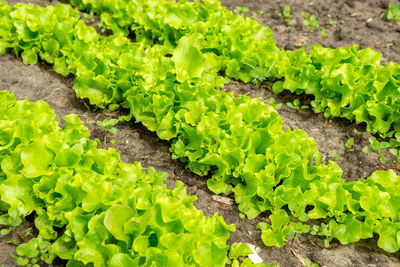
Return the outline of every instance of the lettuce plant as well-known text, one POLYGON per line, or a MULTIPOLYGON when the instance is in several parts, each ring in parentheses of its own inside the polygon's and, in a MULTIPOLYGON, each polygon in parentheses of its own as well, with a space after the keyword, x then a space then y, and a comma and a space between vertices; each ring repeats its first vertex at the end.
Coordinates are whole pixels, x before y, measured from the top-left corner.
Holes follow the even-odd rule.
MULTIPOLYGON (((379 102, 373 103, 365 98, 357 98, 359 113, 353 114, 351 85, 364 91, 362 75, 375 79, 380 68, 373 69, 381 58, 369 49, 359 51, 354 47, 333 50, 315 46, 310 55, 303 50, 280 52, 269 41, 268 31, 247 19, 252 37, 221 44, 210 41, 212 50, 205 49, 201 32, 188 34, 175 28, 163 27, 151 33, 144 29, 135 44, 118 34, 103 38, 80 20, 77 12, 68 6, 58 5, 44 8, 19 4, 11 7, 0 1, 0 22, 5 30, 0 32, 1 44, 18 55, 32 53, 53 65, 56 71, 64 75, 71 73, 75 76, 74 90, 79 98, 88 98, 91 103, 100 107, 116 104, 129 109, 131 113, 123 119, 134 118, 163 139, 170 140, 172 156, 185 162, 190 170, 200 175, 211 175, 206 184, 215 193, 233 193, 240 211, 251 219, 266 211, 271 211, 271 225, 259 224, 263 241, 269 245, 283 246, 287 239, 311 230, 304 223, 312 219, 323 219, 315 233, 326 237, 328 242, 334 238, 345 244, 378 235, 378 246, 389 252, 399 251, 399 244, 396 235, 400 228, 397 214, 399 191, 395 190, 400 178, 392 171, 377 171, 368 178, 346 183, 342 176, 342 171, 336 163, 323 164, 316 142, 302 130, 283 129, 281 119, 275 109, 263 103, 261 99, 252 99, 246 96, 238 97, 214 88, 223 86, 226 80, 217 74, 228 61, 232 71, 247 81, 251 80, 248 72, 239 71, 245 64, 233 57, 243 57, 250 51, 244 49, 248 40, 251 49, 262 43, 268 48, 255 57, 269 60, 268 67, 276 62, 269 75, 286 78, 277 82, 276 90, 290 90, 297 93, 312 92, 316 95, 315 105, 333 116, 339 116, 343 110, 345 116, 372 119, 370 126, 383 132, 397 127, 388 107, 379 102), (162 38, 165 29, 170 29, 169 41, 151 44, 152 37, 162 38), (377 116, 370 118, 362 109, 367 101, 371 112, 377 116), (217 47, 222 49, 225 61, 219 57, 217 47), (324 89, 337 86, 336 94, 324 89), (52 43, 56 49, 51 51, 45 43, 52 43), (258 37, 260 42, 249 42, 258 37), (236 49, 224 50, 226 46, 236 49)), ((135 194, 129 202, 109 200, 105 194, 114 196, 119 187, 107 188, 112 179, 117 184, 116 174, 119 165, 106 164, 117 156, 99 156, 110 153, 99 150, 94 158, 85 162, 82 172, 95 171, 95 185, 84 185, 101 190, 88 196, 84 192, 71 190, 67 179, 57 179, 62 201, 68 205, 67 212, 56 208, 49 209, 65 217, 53 220, 55 224, 70 222, 65 234, 55 247, 71 246, 71 250, 59 249, 57 255, 100 265, 104 262, 130 261, 112 246, 107 246, 101 256, 92 252, 94 240, 99 240, 101 248, 109 238, 120 244, 131 244, 132 235, 140 232, 148 242, 140 240, 133 244, 134 251, 157 261, 167 260, 159 250, 148 248, 157 245, 168 247, 176 235, 166 235, 164 242, 154 236, 163 230, 142 231, 141 223, 148 222, 157 230, 158 223, 181 234, 182 227, 173 223, 176 217, 187 220, 182 204, 177 203, 176 213, 168 214, 164 209, 170 210, 171 204, 162 196, 181 197, 182 184, 173 193, 152 187, 143 193, 152 197, 139 198, 141 190, 132 188, 135 194), (161 215, 150 221, 142 209, 146 208, 149 198, 161 215), (78 209, 61 196, 77 193, 78 209), (86 212, 96 212, 99 204, 99 213, 89 219, 86 212), (123 215, 122 223, 115 222, 117 213, 123 215), (100 223, 99 229, 85 226, 100 223), (108 201, 100 205, 98 199, 108 201), (76 243, 71 242, 72 234, 76 243)), ((47 145, 44 139, 30 144, 21 151, 24 179, 49 175, 54 154, 61 145, 44 149, 47 145), (44 161, 29 163, 40 155, 44 161)), ((159 24, 144 20, 144 24, 164 25, 165 12, 188 10, 183 17, 175 17, 175 21, 185 25, 190 18, 210 19, 212 12, 199 14, 190 9, 199 2, 183 2, 182 7, 175 2, 166 3, 169 9, 157 2, 127 2, 126 10, 132 3, 144 5, 135 19, 154 15, 159 24)), ((56 160, 56 164, 76 164, 81 158, 80 145, 74 151, 62 153, 56 160)), ((244 19, 223 11, 222 19, 237 19, 234 24, 219 30, 226 32, 239 28, 244 19)), ((213 260, 225 263, 225 256, 201 258, 193 255, 188 258, 209 266, 213 260)), ((3 189, 1 198, 15 206, 22 205, 20 200, 3 189)), ((376 87, 395 81, 384 71, 376 87)), ((213 250, 226 252, 227 247, 218 241, 210 244, 213 250)), ((29 211, 38 204, 35 199, 24 204, 23 211, 29 211)), ((38 195, 43 190, 54 187, 46 183, 41 187, 34 187, 38 195)), ((66 131, 77 135, 76 130, 86 136, 88 132, 70 127, 66 131)), ((181 259, 173 253, 166 256, 173 263, 181 259)), ((204 2, 206 8, 218 7, 218 3, 204 2)), ((12 129, 4 134, 5 141, 16 131, 12 129)), ((49 206, 56 194, 45 198, 49 206)), ((48 235, 54 238, 51 229, 45 227, 48 235)), ((73 176, 78 182, 88 180, 73 176)), ((137 174, 146 181, 153 179, 137 174)), ((228 225, 220 227, 229 231, 228 225)), ((203 244, 196 247, 203 250, 203 244)), ((48 219, 44 214, 42 220, 48 219)))

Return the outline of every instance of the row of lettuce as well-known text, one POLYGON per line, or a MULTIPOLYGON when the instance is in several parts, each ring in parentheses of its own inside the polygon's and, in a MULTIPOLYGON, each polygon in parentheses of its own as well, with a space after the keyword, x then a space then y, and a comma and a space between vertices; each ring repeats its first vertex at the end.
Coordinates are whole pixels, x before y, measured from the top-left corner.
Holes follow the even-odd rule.
MULTIPOLYGON (((271 82, 274 92, 279 93, 285 90, 298 94, 305 93, 314 97, 312 104, 316 112, 324 112, 325 117, 341 117, 357 123, 365 123, 367 130, 385 137, 392 137, 394 133, 400 132, 400 64, 390 62, 386 65, 381 65, 381 54, 369 48, 358 50, 358 45, 337 49, 324 48, 319 45, 311 46, 309 53, 302 49, 291 51, 285 51, 276 46, 270 29, 249 18, 234 14, 221 5, 218 1, 211 0, 190 2, 185 0, 177 1, 154 1, 140 0, 136 1, 120 0, 70 0, 71 4, 99 15, 105 26, 117 34, 125 36, 132 32, 138 40, 144 40, 149 44, 162 44, 171 49, 182 46, 188 37, 197 49, 205 55, 211 53, 217 58, 215 67, 217 71, 223 71, 227 77, 241 80, 245 82, 251 81, 258 83, 267 79, 271 82)), ((187 61, 193 60, 197 55, 193 54, 186 58, 187 61)))
MULTIPOLYGON (((235 226, 226 224, 221 216, 207 217, 192 204, 196 197, 187 195, 183 183, 178 181, 174 190, 167 189, 165 184, 166 174, 157 172, 153 169, 143 169, 139 163, 127 164, 120 160, 120 155, 113 149, 106 150, 97 148, 97 142, 89 139, 89 133, 79 118, 75 115, 64 116, 65 124, 63 130, 59 127, 53 110, 43 101, 32 103, 26 100, 16 101, 14 96, 5 91, 0 91, 0 191, 2 207, 7 207, 8 213, 23 216, 35 213, 34 223, 38 231, 38 236, 16 248, 19 254, 26 257, 25 265, 30 260, 28 255, 37 255, 38 248, 31 243, 47 244, 46 253, 45 262, 49 264, 57 257, 68 261, 67 266, 129 266, 224 266, 230 262, 233 266, 240 266, 238 258, 252 252, 245 244, 233 244, 230 248, 226 243, 235 226)), ((241 266, 266 266, 262 264, 253 265, 249 258, 241 262, 241 266)))
POLYGON ((336 163, 323 164, 321 160, 322 154, 317 150, 315 141, 302 130, 283 130, 281 120, 275 109, 262 103, 261 99, 251 99, 246 96, 237 97, 216 89, 224 85, 224 78, 217 75, 218 56, 213 52, 202 52, 197 45, 199 40, 192 35, 183 37, 175 49, 162 44, 148 45, 147 39, 133 43, 119 34, 106 37, 99 36, 93 28, 87 26, 79 17, 79 13, 66 5, 49 6, 45 8, 21 4, 11 7, 0 1, 0 41, 3 53, 10 50, 17 55, 21 55, 25 64, 35 64, 39 58, 54 65, 55 71, 64 75, 71 73, 75 76, 74 88, 78 97, 89 99, 92 104, 102 107, 109 105, 120 105, 130 110, 130 114, 121 119, 134 118, 163 139, 170 140, 173 157, 186 162, 189 169, 200 175, 213 174, 206 184, 215 193, 233 193, 240 210, 250 218, 254 218, 263 212, 269 211, 271 224, 259 223, 263 241, 268 245, 283 246, 287 238, 308 231, 326 237, 328 241, 336 238, 343 244, 378 235, 378 246, 389 252, 399 251, 399 241, 397 237, 400 232, 398 186, 400 179, 393 171, 377 171, 371 177, 353 182, 345 182, 342 178, 342 171, 336 163), (324 219, 320 224, 311 228, 303 223, 312 219, 324 219))

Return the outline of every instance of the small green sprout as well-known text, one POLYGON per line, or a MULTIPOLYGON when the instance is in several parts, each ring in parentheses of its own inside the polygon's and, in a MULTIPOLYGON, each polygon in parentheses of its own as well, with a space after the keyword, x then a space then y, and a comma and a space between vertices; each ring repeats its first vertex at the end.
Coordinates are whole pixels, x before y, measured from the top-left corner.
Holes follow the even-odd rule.
POLYGON ((345 152, 352 152, 355 150, 352 147, 354 143, 354 138, 349 138, 345 144, 345 146, 344 144, 345 152))
POLYGON ((255 12, 254 12, 252 16, 251 17, 252 19, 256 19, 264 14, 264 11, 263 10, 259 10, 255 12))
POLYGON ((390 2, 388 6, 388 9, 382 13, 381 12, 380 18, 383 19, 386 15, 387 20, 398 25, 400 25, 400 6, 395 4, 394 2, 390 2))
POLYGON ((249 13, 249 8, 244 6, 236 6, 235 10, 238 14, 244 16, 248 11, 249 13))
POLYGON ((332 151, 332 156, 334 160, 335 161, 336 161, 340 158, 341 154, 334 149, 332 151))
MULTIPOLYGON (((109 133, 114 134, 116 134, 118 130, 116 130, 118 129, 112 126, 114 126, 119 122, 117 119, 113 119, 107 120, 109 119, 104 119, 103 121, 99 121, 95 122, 100 126, 103 127, 104 131, 104 138, 103 142, 99 142, 101 141, 97 140, 104 148, 104 144, 105 146, 107 142, 107 136, 109 133)), ((111 140, 109 145, 113 145, 117 142, 115 140, 111 140)))
POLYGON ((395 136, 390 139, 389 143, 389 147, 390 147, 389 151, 392 155, 396 157, 395 161, 391 163, 394 164, 398 164, 400 161, 400 150, 397 148, 400 147, 400 133, 396 133, 395 136))
POLYGON ((3 236, 7 235, 11 232, 15 230, 24 220, 20 217, 19 211, 16 209, 14 209, 8 213, 1 215, 0 216, 0 225, 7 227, 0 230, 0 234, 3 236))
POLYGON ((354 129, 354 133, 357 135, 361 135, 361 131, 360 133, 355 127, 354 129))
POLYGON ((247 65, 247 66, 251 67, 250 75, 253 77, 252 82, 254 84, 257 86, 258 86, 265 80, 266 80, 275 64, 275 60, 268 69, 260 66, 255 66, 249 63, 244 62, 243 64, 247 65))
POLYGON ((283 10, 282 13, 278 14, 280 16, 284 19, 286 23, 288 23, 293 19, 293 15, 291 13, 291 9, 289 5, 286 5, 283 10))
POLYGON ((0 226, 6 227, 0 230, 0 235, 2 236, 6 236, 11 232, 17 237, 14 237, 9 241, 6 242, 10 244, 18 245, 24 242, 25 239, 28 234, 32 229, 33 228, 28 228, 24 230, 21 234, 17 232, 17 228, 24 222, 24 220, 20 215, 19 211, 17 209, 13 209, 8 212, 8 213, 0 215, 0 226))
POLYGON ((322 27, 321 27, 320 31, 321 29, 321 34, 322 38, 328 38, 328 36, 326 32, 326 29, 322 27))
POLYGON ((102 21, 99 21, 97 24, 97 25, 100 29, 103 34, 105 32, 107 28, 106 24, 102 21))
POLYGON ((304 263, 305 267, 318 267, 318 264, 316 263, 312 263, 310 259, 306 258, 305 260, 304 258, 304 263))
POLYGON ((387 163, 386 159, 384 155, 384 151, 388 148, 389 148, 389 143, 384 141, 383 142, 379 142, 375 137, 370 137, 369 140, 371 147, 367 146, 365 146, 362 150, 362 152, 367 153, 373 152, 377 153, 378 157, 382 164, 386 164, 387 163))
POLYGON ((329 23, 334 29, 337 25, 337 21, 333 20, 330 20, 329 23))
POLYGON ((302 11, 301 10, 302 20, 303 25, 307 26, 310 30, 317 30, 320 26, 320 25, 315 15, 310 15, 312 14, 302 11))
MULTIPOLYGON (((242 16, 246 16, 244 15, 249 12, 249 8, 244 6, 236 6, 235 11, 238 14, 242 16)), ((252 19, 256 19, 260 16, 264 14, 263 10, 258 10, 254 12, 253 13, 251 17, 252 19)))
POLYGON ((315 100, 311 101, 311 105, 316 113, 319 113, 324 111, 327 106, 327 100, 325 99, 321 100, 315 100))
POLYGON ((91 108, 87 103, 83 102, 84 105, 87 109, 90 116, 91 113, 95 113, 98 109, 98 107, 97 106, 93 108, 93 111, 91 108))
POLYGON ((316 18, 316 16, 306 12, 302 11, 301 12, 303 25, 307 27, 308 29, 305 31, 312 31, 317 30, 321 32, 321 34, 322 38, 326 38, 328 37, 326 31, 326 30, 324 27, 320 26, 320 24, 316 18))
POLYGON ((295 99, 292 103, 290 102, 287 103, 287 107, 288 106, 296 110, 302 109, 306 109, 310 107, 307 105, 301 105, 300 107, 300 101, 297 99, 295 99))
POLYGON ((276 104, 276 101, 272 96, 269 101, 271 106, 272 107, 276 109, 277 110, 281 108, 283 104, 282 103, 276 104))
POLYGON ((18 265, 22 266, 26 266, 37 267, 41 266, 43 262, 49 264, 51 264, 55 256, 50 255, 49 250, 51 246, 51 243, 45 240, 40 236, 36 237, 38 238, 34 238, 27 242, 22 244, 17 247, 16 251, 18 255, 11 254, 12 258, 16 259, 18 265))
POLYGON ((82 13, 83 17, 88 21, 92 21, 90 20, 94 17, 94 13, 92 12, 88 13, 82 13))

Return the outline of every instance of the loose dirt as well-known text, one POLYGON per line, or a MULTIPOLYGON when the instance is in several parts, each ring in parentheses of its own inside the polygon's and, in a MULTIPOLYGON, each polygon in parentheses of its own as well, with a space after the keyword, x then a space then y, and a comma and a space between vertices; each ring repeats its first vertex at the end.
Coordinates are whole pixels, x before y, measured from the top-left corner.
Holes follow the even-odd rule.
MULTIPOLYGON (((377 247, 376 238, 344 246, 333 242, 328 249, 323 246, 323 239, 309 235, 301 235, 298 240, 289 241, 284 248, 273 248, 264 246, 260 238, 260 232, 256 228, 256 223, 266 219, 261 217, 253 220, 239 218, 239 211, 230 197, 217 198, 207 188, 205 180, 185 169, 182 163, 172 160, 169 150, 169 143, 162 141, 140 124, 130 122, 117 124, 118 133, 112 138, 120 142, 114 146, 126 162, 140 161, 144 167, 152 167, 170 174, 167 183, 171 189, 177 180, 184 181, 189 194, 197 195, 196 206, 209 216, 217 212, 224 217, 227 222, 236 224, 236 231, 231 235, 230 242, 244 242, 255 245, 257 252, 266 264, 277 264, 281 266, 304 266, 304 258, 323 266, 400 266, 399 253, 393 254, 386 253, 377 247)), ((385 62, 391 60, 400 63, 400 27, 379 18, 389 1, 384 0, 352 1, 329 1, 325 0, 305 1, 299 0, 285 1, 275 0, 233 1, 223 0, 223 4, 233 10, 238 6, 247 6, 250 10, 249 14, 259 10, 265 12, 256 19, 273 30, 278 44, 286 49, 295 49, 300 46, 308 47, 314 44, 321 44, 328 47, 335 47, 359 44, 361 48, 369 47, 382 53, 385 62), (315 15, 321 24, 327 31, 328 38, 322 38, 320 32, 306 32, 302 26, 300 13, 302 10, 315 15), (295 19, 289 29, 284 20, 279 16, 285 5, 290 5, 295 19), (330 19, 337 21, 336 28, 329 24, 330 19)), ((294 129, 303 129, 318 142, 320 151, 324 153, 324 161, 333 160, 332 152, 333 148, 342 155, 335 161, 342 167, 345 180, 354 180, 369 176, 375 169, 383 167, 375 154, 362 154, 361 149, 368 144, 369 133, 355 135, 354 128, 363 131, 362 126, 356 126, 344 120, 325 120, 321 114, 315 114, 309 109, 297 111, 288 107, 286 102, 291 102, 296 98, 289 94, 274 95, 264 83, 259 89, 253 85, 231 82, 224 90, 261 98, 268 102, 271 96, 279 103, 284 103, 279 113, 285 122, 285 126, 294 129), (346 152, 343 145, 351 137, 355 139, 354 152, 346 152)), ((65 78, 55 73, 50 66, 41 63, 33 66, 25 66, 20 59, 10 55, 0 56, 0 88, 15 92, 17 99, 28 99, 32 101, 43 100, 47 101, 61 120, 64 115, 75 113, 83 120, 94 138, 103 138, 102 129, 96 125, 96 121, 120 115, 108 111, 90 112, 81 101, 77 100, 72 89, 73 77, 65 78)), ((16 266, 15 261, 8 255, 15 252, 15 246, 6 243, 11 237, 0 237, 0 265, 9 266, 16 266)), ((37 0, 24 1, 42 5, 55 4, 56 1, 37 0)), ((304 97, 302 103, 307 104, 311 99, 304 97)), ((21 1, 6 1, 12 5, 21 1)), ((28 222, 24 227, 30 227, 28 222)))

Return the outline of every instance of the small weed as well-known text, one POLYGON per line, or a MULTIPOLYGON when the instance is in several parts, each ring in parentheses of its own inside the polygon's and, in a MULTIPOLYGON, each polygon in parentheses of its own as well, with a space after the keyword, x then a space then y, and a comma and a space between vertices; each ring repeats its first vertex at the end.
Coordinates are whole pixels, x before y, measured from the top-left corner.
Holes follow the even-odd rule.
POLYGON ((88 13, 82 13, 83 17, 88 21, 91 21, 94 16, 94 13, 92 12, 88 13))
POLYGON ((400 133, 396 133, 394 137, 390 139, 389 143, 389 147, 390 147, 389 151, 392 155, 396 157, 395 161, 391 163, 394 165, 400 163, 400 150, 397 148, 400 147, 400 133))
POLYGON ((32 229, 33 228, 29 228, 25 230, 20 234, 16 231, 17 227, 21 225, 24 221, 24 220, 20 215, 19 211, 16 209, 12 209, 14 210, 10 210, 7 214, 0 215, 0 225, 4 227, 4 228, 0 230, 0 235, 2 236, 6 236, 11 232, 17 237, 13 237, 10 241, 6 242, 10 244, 18 245, 24 242, 27 235, 32 229))
POLYGON ((291 13, 291 9, 289 5, 286 5, 283 10, 282 13, 277 14, 282 17, 285 21, 287 23, 293 19, 293 15, 291 13))
POLYGON ((105 32, 107 28, 106 24, 102 21, 99 21, 97 24, 97 25, 100 29, 103 34, 105 32))
POLYGON ((330 20, 329 23, 334 29, 337 25, 337 21, 333 20, 330 20))
POLYGON ((321 34, 322 38, 328 38, 328 36, 326 32, 326 29, 322 27, 321 28, 321 34))
POLYGON ((344 143, 345 152, 352 152, 354 151, 354 147, 353 149, 352 147, 354 143, 354 138, 349 138, 345 144, 344 143))
POLYGON ((375 152, 378 156, 378 157, 382 164, 386 164, 387 162, 387 161, 384 155, 384 151, 388 148, 389 148, 389 143, 384 141, 383 142, 379 142, 375 137, 370 137, 369 140, 371 146, 366 146, 361 150, 365 153, 375 152))
POLYGON ((266 68, 259 66, 254 66, 251 64, 244 62, 244 64, 252 68, 251 69, 250 75, 253 77, 252 82, 254 84, 257 86, 259 86, 263 81, 267 79, 268 76, 275 64, 275 60, 267 70, 266 68))
POLYGON ((302 11, 301 12, 303 25, 307 27, 308 29, 305 31, 312 31, 317 30, 321 32, 321 34, 322 38, 326 38, 328 37, 326 31, 326 30, 324 27, 320 26, 320 24, 316 18, 316 16, 306 12, 302 11))
POLYGON ((256 19, 264 14, 264 11, 263 10, 259 10, 255 12, 254 12, 252 16, 251 17, 252 19, 256 19))
POLYGON ((302 20, 303 25, 307 26, 311 31, 316 30, 320 27, 320 25, 315 15, 312 15, 306 12, 302 11, 301 10, 302 20))
POLYGON ((386 44, 387 49, 388 48, 393 46, 395 44, 392 42, 390 42, 386 44))
MULTIPOLYGON (((249 12, 249 8, 244 6, 236 6, 235 8, 235 12, 240 15, 243 16, 244 16, 249 12)), ((264 13, 263 10, 258 10, 254 12, 253 13, 251 17, 252 19, 256 19, 264 13)))
POLYGON ((400 6, 396 5, 394 2, 390 2, 388 6, 388 9, 382 13, 381 12, 380 18, 383 19, 386 15, 387 20, 398 25, 400 25, 400 6))
POLYGON ((335 161, 336 161, 340 158, 341 154, 334 149, 332 151, 332 156, 334 160, 335 161))
POLYGON ((307 267, 318 267, 318 264, 316 263, 312 263, 310 259, 306 258, 305 260, 304 258, 304 266, 307 267))
POLYGON ((290 102, 287 103, 287 107, 288 106, 296 110, 302 109, 306 109, 310 107, 307 105, 300 105, 300 101, 297 99, 295 99, 292 103, 290 102))
POLYGON ((249 8, 244 6, 236 6, 235 10, 237 14, 238 14, 242 16, 243 16, 247 13, 249 12, 249 8))
POLYGON ((354 133, 357 135, 361 135, 362 133, 358 131, 358 130, 354 128, 354 133))
POLYGON ((275 99, 271 97, 270 100, 270 106, 271 106, 277 110, 281 108, 283 104, 282 103, 276 104, 276 100, 275 99))
MULTIPOLYGON (((113 119, 107 120, 109 119, 105 119, 102 121, 98 121, 96 122, 98 126, 101 126, 104 130, 104 137, 103 141, 96 139, 99 144, 103 147, 107 144, 107 136, 109 133, 114 134, 116 134, 118 130, 116 130, 118 129, 112 126, 114 126, 119 122, 117 119, 113 119)), ((116 142, 115 140, 111 140, 110 143, 111 146, 115 144, 116 142)))
POLYGON ((38 238, 34 238, 27 242, 22 244, 17 247, 16 251, 18 255, 11 254, 11 257, 15 259, 18 265, 23 266, 27 266, 38 267, 42 265, 38 264, 42 262, 49 264, 51 264, 55 256, 50 255, 49 250, 51 246, 50 242, 46 241, 40 236, 36 237, 38 238))
POLYGON ((83 102, 84 106, 87 108, 89 115, 96 112, 98 109, 98 107, 94 107, 92 111, 91 107, 85 102, 83 102))

